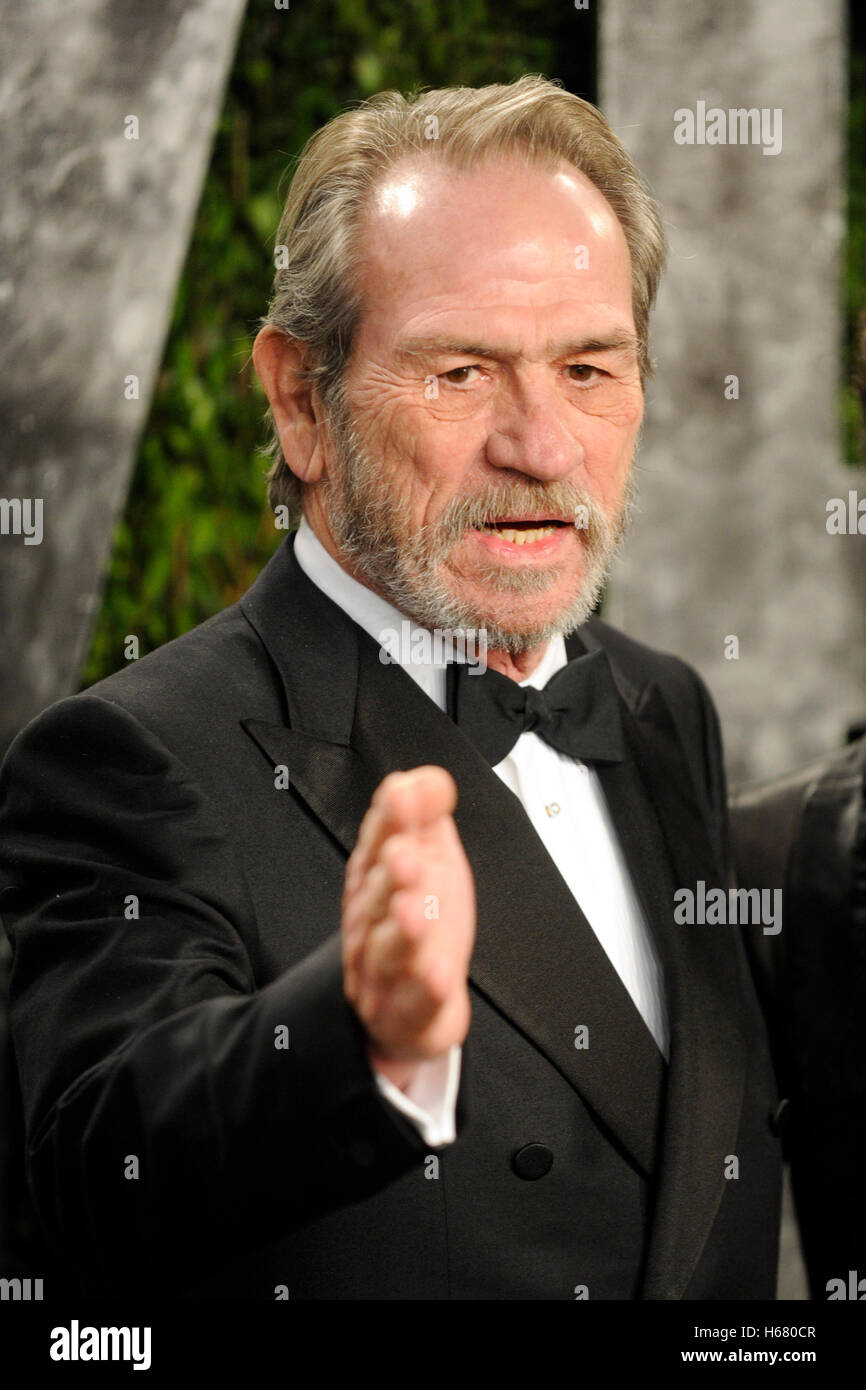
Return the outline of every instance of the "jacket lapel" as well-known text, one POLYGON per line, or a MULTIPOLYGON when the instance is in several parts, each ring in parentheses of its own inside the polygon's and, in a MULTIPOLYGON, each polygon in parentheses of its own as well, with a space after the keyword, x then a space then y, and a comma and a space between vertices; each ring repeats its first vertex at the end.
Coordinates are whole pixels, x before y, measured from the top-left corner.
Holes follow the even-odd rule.
MULTIPOLYGON (((726 867, 717 860, 674 719, 657 685, 651 684, 639 693, 612 664, 626 707, 624 730, 633 754, 633 763, 598 771, 638 890, 654 930, 665 972, 671 1029, 666 1109, 659 1168, 660 1175, 642 1295, 646 1299, 682 1298, 704 1247, 725 1190, 725 1156, 735 1152, 747 1062, 741 1014, 742 998, 736 943, 725 935, 735 929, 716 925, 678 925, 673 919, 675 889, 692 888, 701 879, 727 890, 726 867)), ((586 650, 603 644, 589 627, 580 631, 586 650)))
POLYGON ((348 854, 374 790, 388 772, 428 763, 446 766, 458 785, 457 825, 475 875, 479 926, 470 974, 474 986, 537 1046, 581 1096, 631 1159, 648 1176, 655 1165, 665 1066, 662 1055, 519 802, 451 721, 399 666, 381 663, 378 645, 307 579, 284 544, 240 604, 276 664, 286 696, 286 725, 251 718, 242 722, 272 765, 288 766, 290 785, 348 854), (588 1027, 589 1047, 575 1048, 575 1028, 588 1027))

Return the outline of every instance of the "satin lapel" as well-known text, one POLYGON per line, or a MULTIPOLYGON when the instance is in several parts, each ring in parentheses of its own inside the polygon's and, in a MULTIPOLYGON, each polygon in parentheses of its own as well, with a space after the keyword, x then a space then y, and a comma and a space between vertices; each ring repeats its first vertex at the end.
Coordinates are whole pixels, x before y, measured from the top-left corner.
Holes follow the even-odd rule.
POLYGON ((288 766, 290 785, 348 853, 374 789, 388 772, 429 763, 446 766, 458 784, 457 824, 477 881, 478 932, 471 970, 472 984, 539 1048, 578 1092, 633 1162, 648 1175, 653 1170, 664 1069, 661 1053, 520 804, 450 720, 399 667, 380 663, 376 644, 310 584, 291 557, 291 583, 278 595, 259 594, 246 608, 285 681, 291 728, 254 718, 243 722, 271 764, 288 766), (325 664, 312 654, 324 634, 329 642, 331 659, 325 664), (575 1029, 587 1027, 589 1047, 575 1048, 575 1029), (339 697, 322 689, 322 681, 343 687, 339 697), (272 605, 281 603, 284 611, 276 618, 272 605), (333 610, 325 621, 321 605, 333 610))
MULTIPOLYGON (((717 862, 676 725, 658 687, 652 683, 640 696, 628 689, 630 708, 624 719, 624 733, 633 753, 640 795, 620 768, 598 770, 616 823, 627 846, 629 864, 656 934, 667 980, 671 1035, 666 1108, 660 1160, 660 1180, 644 1279, 643 1298, 678 1299, 685 1292, 710 1231, 725 1190, 725 1156, 735 1152, 747 1060, 744 1035, 739 1016, 742 998, 735 944, 725 934, 737 929, 719 925, 678 925, 673 919, 675 889, 696 887, 697 881, 727 889, 723 866, 717 862)), ((586 648, 603 645, 582 629, 586 648)))
POLYGON ((350 744, 358 679, 358 628, 306 576, 295 559, 290 539, 276 552, 239 604, 265 646, 284 694, 284 725, 251 717, 241 722, 273 766, 285 765, 289 772, 289 783, 347 852, 352 850, 359 825, 377 783, 371 783, 364 764, 350 744))

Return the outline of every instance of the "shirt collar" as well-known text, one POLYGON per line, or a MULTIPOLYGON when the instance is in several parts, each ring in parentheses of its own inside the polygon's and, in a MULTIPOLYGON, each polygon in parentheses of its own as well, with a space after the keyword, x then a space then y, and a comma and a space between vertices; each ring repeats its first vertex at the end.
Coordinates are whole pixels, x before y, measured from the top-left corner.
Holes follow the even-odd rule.
MULTIPOLYGON (((446 662, 453 654, 447 641, 440 644, 441 654, 434 648, 430 662, 419 658, 419 653, 430 647, 429 632, 405 617, 396 607, 348 574, 323 546, 306 519, 302 517, 294 543, 295 558, 307 577, 380 645, 390 646, 391 655, 386 660, 399 664, 424 692, 444 710, 446 706, 446 662), (388 634, 397 634, 399 641, 394 644, 388 634)), ((536 670, 519 684, 540 688, 567 663, 564 637, 558 635, 549 642, 536 670)))

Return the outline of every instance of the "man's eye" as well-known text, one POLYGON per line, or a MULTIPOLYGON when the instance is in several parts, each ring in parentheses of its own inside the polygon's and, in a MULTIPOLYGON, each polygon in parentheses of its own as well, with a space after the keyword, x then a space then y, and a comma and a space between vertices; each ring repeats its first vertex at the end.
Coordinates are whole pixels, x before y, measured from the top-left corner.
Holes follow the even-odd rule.
POLYGON ((591 364, 579 363, 577 364, 569 364, 568 370, 572 375, 572 379, 582 382, 587 382, 592 380, 597 377, 608 375, 601 369, 591 364))
POLYGON ((481 369, 474 365, 468 365, 455 368, 441 374, 442 378, 450 384, 459 386, 469 384, 469 373, 477 372, 481 369))

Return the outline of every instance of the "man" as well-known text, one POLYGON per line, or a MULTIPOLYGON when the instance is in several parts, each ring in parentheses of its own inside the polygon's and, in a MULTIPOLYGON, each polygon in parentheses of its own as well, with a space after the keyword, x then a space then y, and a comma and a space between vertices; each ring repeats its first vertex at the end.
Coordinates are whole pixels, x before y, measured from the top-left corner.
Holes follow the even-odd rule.
POLYGON ((42 714, 12 746, 2 780, 3 915, 14 946, 13 1027, 27 1114, 30 1179, 43 1222, 88 1289, 140 1279, 163 1291, 258 1298, 649 1299, 773 1297, 781 1178, 775 1088, 764 1030, 736 928, 678 926, 673 915, 677 888, 729 882, 724 780, 716 715, 699 678, 680 662, 642 647, 590 616, 626 521, 648 359, 648 317, 665 253, 658 213, 625 152, 595 108, 538 77, 507 86, 382 95, 333 121, 313 138, 296 171, 277 241, 288 250, 254 354, 276 432, 271 504, 302 520, 240 603, 130 668, 42 714), (482 632, 489 671, 470 668, 482 632))

